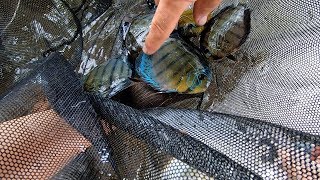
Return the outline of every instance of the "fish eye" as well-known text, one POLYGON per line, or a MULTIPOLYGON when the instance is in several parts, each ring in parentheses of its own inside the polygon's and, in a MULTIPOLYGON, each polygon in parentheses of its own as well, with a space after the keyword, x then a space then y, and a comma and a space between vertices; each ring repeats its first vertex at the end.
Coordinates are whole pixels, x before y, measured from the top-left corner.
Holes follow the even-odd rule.
POLYGON ((189 29, 193 28, 194 27, 196 26, 192 24, 188 24, 187 27, 189 29))
POLYGON ((199 80, 201 81, 205 79, 206 77, 206 75, 204 74, 200 74, 198 77, 199 80))

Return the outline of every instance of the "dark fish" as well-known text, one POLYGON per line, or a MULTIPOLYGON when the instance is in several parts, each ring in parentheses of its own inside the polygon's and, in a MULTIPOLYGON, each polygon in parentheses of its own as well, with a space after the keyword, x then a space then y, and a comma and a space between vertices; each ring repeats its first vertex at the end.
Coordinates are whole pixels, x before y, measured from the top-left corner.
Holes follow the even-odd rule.
POLYGON ((219 13, 207 23, 206 27, 203 31, 201 35, 200 43, 201 45, 201 49, 204 49, 205 53, 208 58, 210 57, 214 59, 220 59, 228 56, 235 51, 244 43, 247 38, 250 31, 250 10, 241 4, 235 7, 228 7, 219 13))
POLYGON ((162 46, 159 50, 152 55, 147 55, 142 52, 136 61, 136 69, 137 73, 141 78, 145 82, 151 86, 158 91, 167 93, 174 92, 180 93, 191 94, 201 93, 205 91, 209 85, 211 81, 212 77, 211 71, 208 65, 206 65, 206 62, 202 60, 198 54, 194 53, 196 50, 191 51, 190 47, 182 41, 178 39, 174 38, 169 38, 162 46))
POLYGON ((132 71, 127 61, 128 61, 127 56, 120 56, 117 58, 113 58, 102 64, 94 68, 90 73, 85 76, 85 80, 84 87, 86 91, 98 93, 104 97, 109 97, 109 98, 113 96, 120 91, 130 86, 131 80, 128 78, 132 76, 132 71))

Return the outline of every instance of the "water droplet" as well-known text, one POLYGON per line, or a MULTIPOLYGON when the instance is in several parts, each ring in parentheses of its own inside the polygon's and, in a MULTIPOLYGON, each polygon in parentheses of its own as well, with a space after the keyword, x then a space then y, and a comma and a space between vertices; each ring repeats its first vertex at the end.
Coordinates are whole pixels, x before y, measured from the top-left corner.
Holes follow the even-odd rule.
POLYGON ((100 159, 102 163, 106 163, 110 161, 108 161, 109 157, 109 151, 105 148, 103 148, 102 151, 98 152, 99 155, 100 153, 101 158, 100 159))

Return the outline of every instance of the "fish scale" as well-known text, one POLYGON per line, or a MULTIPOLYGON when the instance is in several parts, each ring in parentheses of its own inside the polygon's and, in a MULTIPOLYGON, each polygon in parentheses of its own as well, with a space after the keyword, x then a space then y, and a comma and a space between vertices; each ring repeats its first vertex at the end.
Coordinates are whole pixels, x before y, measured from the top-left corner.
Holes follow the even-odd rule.
POLYGON ((184 69, 185 70, 179 70, 173 73, 172 77, 168 77, 170 78, 177 77, 179 78, 179 80, 176 85, 178 86, 181 81, 182 80, 180 76, 182 76, 180 75, 184 73, 182 72, 189 73, 192 69, 192 65, 191 67, 187 61, 186 63, 181 65, 180 67, 184 69))
POLYGON ((108 61, 94 68, 85 78, 85 85, 84 87, 86 91, 94 92, 99 94, 103 96, 104 97, 111 97, 116 93, 121 90, 129 86, 131 82, 128 78, 132 76, 132 71, 129 66, 125 61, 121 55, 120 57, 116 58, 109 59, 108 61))
POLYGON ((167 54, 162 55, 164 54, 155 54, 153 59, 154 65, 154 66, 158 66, 164 61, 162 60, 166 60, 169 55, 176 52, 177 50, 172 43, 167 43, 169 44, 165 46, 161 46, 159 50, 157 50, 165 53, 167 54))
MULTIPOLYGON (((169 83, 173 83, 175 78, 176 77, 172 77, 172 74, 175 72, 179 71, 179 69, 178 68, 174 68, 173 65, 176 64, 180 64, 179 61, 179 59, 173 59, 175 60, 171 60, 171 62, 169 64, 156 74, 156 78, 157 78, 159 82, 164 83, 168 83, 169 80, 169 83), (173 70, 170 69, 172 68, 173 70), (167 77, 162 77, 165 76, 167 77), (175 69, 176 71, 174 71, 175 69)), ((180 58, 184 58, 187 54, 185 53, 178 57, 180 58)))
MULTIPOLYGON (((108 76, 109 71, 108 71, 110 68, 109 64, 111 64, 113 60, 110 60, 110 62, 108 62, 102 65, 102 67, 97 69, 96 80, 97 78, 96 82, 96 86, 100 85, 98 84, 103 84, 104 81, 106 81, 106 77, 108 76), (99 78, 100 77, 101 77, 103 78, 99 78), (100 81, 98 80, 100 79, 100 81)), ((109 85, 109 84, 110 83, 106 84, 109 85)))

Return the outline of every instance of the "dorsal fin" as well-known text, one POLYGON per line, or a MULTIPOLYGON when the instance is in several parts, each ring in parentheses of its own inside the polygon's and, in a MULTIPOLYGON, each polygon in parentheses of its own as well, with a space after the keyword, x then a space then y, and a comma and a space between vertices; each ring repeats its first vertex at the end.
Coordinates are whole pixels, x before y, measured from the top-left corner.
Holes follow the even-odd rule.
POLYGON ((111 57, 116 57, 122 55, 128 55, 128 51, 126 47, 125 42, 126 36, 128 32, 131 25, 132 19, 128 17, 124 17, 121 22, 118 33, 117 33, 113 48, 112 49, 111 57))

